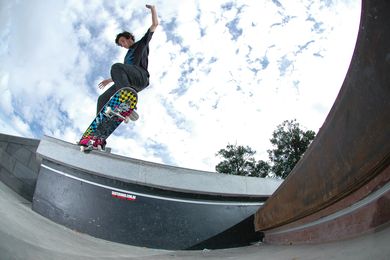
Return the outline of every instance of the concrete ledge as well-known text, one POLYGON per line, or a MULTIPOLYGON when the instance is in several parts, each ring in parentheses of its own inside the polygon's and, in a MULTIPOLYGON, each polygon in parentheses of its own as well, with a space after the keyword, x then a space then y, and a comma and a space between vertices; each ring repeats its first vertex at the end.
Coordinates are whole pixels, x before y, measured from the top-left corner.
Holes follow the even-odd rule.
POLYGON ((87 154, 80 152, 78 146, 67 142, 50 137, 45 136, 41 141, 37 151, 38 155, 48 160, 91 172, 98 175, 123 181, 154 187, 185 192, 185 191, 197 193, 241 196, 262 196, 267 197, 273 193, 282 182, 281 180, 236 176, 201 171, 178 167, 163 165, 102 152, 94 151, 87 154))
POLYGON ((0 148, 3 148, 6 144, 11 143, 23 145, 25 147, 37 147, 39 143, 39 140, 30 138, 21 137, 8 135, 6 134, 0 134, 0 148))

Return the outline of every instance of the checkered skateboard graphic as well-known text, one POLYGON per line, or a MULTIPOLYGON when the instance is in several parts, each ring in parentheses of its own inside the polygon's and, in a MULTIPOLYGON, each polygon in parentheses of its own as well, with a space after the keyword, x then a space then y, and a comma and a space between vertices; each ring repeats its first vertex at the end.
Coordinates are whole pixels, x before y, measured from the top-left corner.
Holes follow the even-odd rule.
POLYGON ((109 106, 113 108, 117 107, 122 103, 129 102, 130 104, 130 109, 133 110, 135 109, 137 102, 137 95, 133 95, 135 94, 131 91, 124 89, 125 90, 121 90, 115 94, 112 98, 109 103, 109 106))
POLYGON ((84 133, 79 143, 83 145, 85 143, 89 140, 101 139, 105 139, 109 137, 116 128, 120 125, 123 120, 121 120, 116 117, 109 117, 104 113, 107 107, 110 107, 114 110, 119 110, 121 115, 125 117, 130 115, 132 111, 136 108, 137 102, 137 95, 135 91, 129 88, 123 88, 115 93, 107 103, 103 107, 96 117, 84 133))

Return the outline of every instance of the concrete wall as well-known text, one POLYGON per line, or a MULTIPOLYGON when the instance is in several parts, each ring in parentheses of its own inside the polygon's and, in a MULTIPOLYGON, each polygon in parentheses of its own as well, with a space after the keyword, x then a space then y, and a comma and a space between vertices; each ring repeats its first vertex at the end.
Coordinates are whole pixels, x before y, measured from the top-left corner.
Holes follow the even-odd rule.
POLYGON ((127 170, 132 167, 137 169, 137 174, 134 180, 137 183, 144 183, 153 186, 174 188, 180 190, 195 190, 201 193, 220 193, 236 195, 252 195, 256 196, 261 195, 268 196, 283 182, 280 180, 242 177, 199 171, 178 167, 167 166, 105 153, 98 153, 84 154, 79 152, 77 146, 57 139, 46 137, 41 140, 12 136, 4 134, 0 134, 0 180, 26 199, 32 201, 34 191, 41 163, 41 156, 47 157, 57 162, 73 165, 79 168, 87 168, 91 171, 114 178, 125 179, 129 178, 127 170))
POLYGON ((40 166, 40 162, 36 157, 36 151, 39 144, 39 140, 31 139, 0 134, 0 180, 26 199, 32 202, 32 199, 40 166))

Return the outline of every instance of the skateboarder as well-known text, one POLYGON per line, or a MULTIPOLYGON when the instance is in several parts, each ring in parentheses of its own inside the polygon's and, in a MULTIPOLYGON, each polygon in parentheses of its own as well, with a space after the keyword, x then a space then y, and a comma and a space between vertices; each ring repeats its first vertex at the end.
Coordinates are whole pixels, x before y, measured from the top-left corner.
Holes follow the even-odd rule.
POLYGON ((152 24, 140 41, 135 42, 134 36, 130 33, 126 31, 120 33, 116 36, 115 43, 119 46, 128 49, 128 51, 124 59, 124 63, 116 63, 111 66, 111 78, 104 80, 98 84, 100 89, 104 89, 107 84, 114 82, 114 85, 112 86, 99 96, 97 104, 97 114, 114 93, 123 87, 130 87, 134 89, 138 92, 146 88, 149 84, 148 60, 149 50, 149 43, 155 30, 158 25, 157 13, 154 5, 146 5, 146 8, 150 9, 152 17, 152 24))

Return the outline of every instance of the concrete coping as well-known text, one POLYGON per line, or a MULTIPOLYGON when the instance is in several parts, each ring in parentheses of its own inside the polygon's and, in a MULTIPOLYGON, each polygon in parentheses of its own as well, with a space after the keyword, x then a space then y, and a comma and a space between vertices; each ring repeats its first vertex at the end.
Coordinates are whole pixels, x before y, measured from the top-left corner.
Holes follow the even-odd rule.
POLYGON ((116 179, 127 182, 165 189, 202 194, 214 194, 228 196, 263 196, 268 197, 278 188, 282 181, 276 179, 236 176, 172 166, 150 162, 98 151, 93 151, 89 153, 82 153, 77 145, 50 137, 46 136, 41 140, 37 150, 38 156, 54 162, 78 169, 85 170, 91 173, 101 176, 116 179))
POLYGON ((12 143, 19 144, 26 146, 36 146, 39 144, 39 140, 37 139, 27 138, 23 137, 13 136, 5 134, 0 133, 0 142, 12 143))

